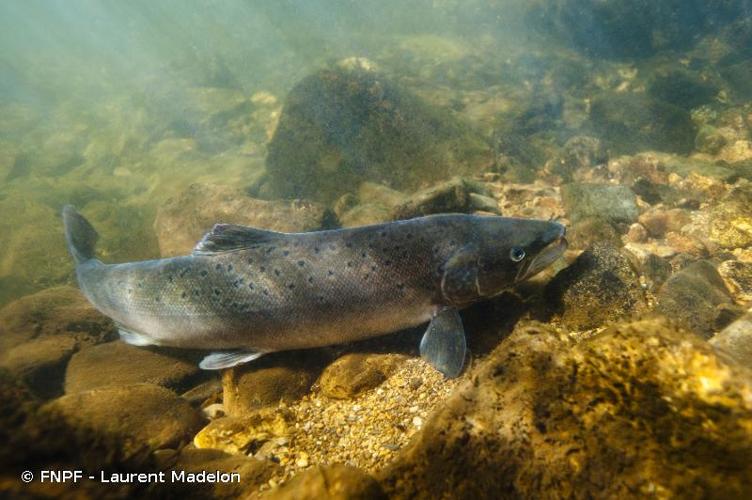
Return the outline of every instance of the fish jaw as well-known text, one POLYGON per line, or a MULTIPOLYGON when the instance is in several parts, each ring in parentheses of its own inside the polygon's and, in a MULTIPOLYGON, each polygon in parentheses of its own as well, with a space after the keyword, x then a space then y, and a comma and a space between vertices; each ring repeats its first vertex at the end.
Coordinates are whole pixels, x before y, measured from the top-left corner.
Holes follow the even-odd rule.
POLYGON ((540 272, 562 256, 568 247, 568 243, 563 235, 552 242, 540 252, 530 261, 528 265, 524 266, 520 269, 514 283, 519 283, 528 279, 540 272))

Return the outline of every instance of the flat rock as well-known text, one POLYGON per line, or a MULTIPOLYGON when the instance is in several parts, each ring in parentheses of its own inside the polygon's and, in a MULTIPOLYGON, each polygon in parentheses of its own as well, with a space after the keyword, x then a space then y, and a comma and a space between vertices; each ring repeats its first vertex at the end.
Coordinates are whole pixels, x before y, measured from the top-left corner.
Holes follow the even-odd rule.
POLYGON ((239 188, 218 185, 192 184, 176 197, 170 199, 158 209, 154 225, 162 257, 189 254, 201 237, 217 223, 227 223, 243 225, 283 232, 299 232, 319 229, 323 226, 326 212, 323 206, 315 203, 296 200, 268 201, 251 198, 239 188))
POLYGON ((163 447, 174 447, 190 441, 195 433, 202 427, 203 421, 199 413, 170 390, 150 384, 136 384, 122 387, 105 387, 63 396, 44 405, 42 411, 61 419, 85 442, 101 441, 111 447, 112 452, 125 458, 140 455, 163 447))
POLYGON ((204 449, 205 448, 218 449, 231 454, 253 454, 265 443, 273 438, 287 437, 291 434, 290 423, 293 417, 286 412, 276 409, 267 408, 251 412, 242 417, 223 417, 213 420, 196 435, 193 441, 196 448, 204 449))
POLYGON ((657 311, 676 321, 684 327, 706 338, 710 337, 718 328, 717 320, 722 312, 720 306, 732 304, 732 300, 721 277, 712 263, 708 261, 696 261, 669 278, 662 286, 657 295, 658 304, 657 311))
POLYGON ((251 363, 224 371, 222 380, 225 411, 230 416, 241 416, 251 414, 257 409, 276 406, 281 402, 291 402, 299 399, 308 392, 323 368, 320 350, 308 350, 307 351, 271 354, 251 363))
POLYGON ((15 375, 23 380, 36 396, 45 399, 56 397, 63 393, 63 383, 66 364, 76 350, 77 343, 75 338, 71 335, 62 334, 34 339, 7 350, 0 357, 0 366, 8 369, 15 375))
POLYGON ((562 202, 571 221, 575 223, 589 219, 601 219, 611 224, 630 224, 636 220, 639 214, 639 210, 636 204, 635 194, 627 187, 622 185, 579 183, 572 183, 562 186, 561 190, 562 202))
POLYGON ((371 500, 386 499, 386 495, 374 478, 366 473, 354 467, 341 464, 318 465, 299 473, 281 487, 271 490, 267 493, 259 496, 259 498, 274 500, 302 500, 335 499, 371 500))
POLYGON ((132 346, 120 341, 114 341, 82 350, 74 355, 68 364, 65 376, 65 393, 70 394, 107 386, 123 386, 141 383, 148 383, 165 387, 175 390, 184 390, 203 375, 196 362, 184 355, 180 357, 168 355, 157 350, 132 346))
POLYGON ((407 200, 395 206, 392 210, 392 218, 396 220, 405 219, 440 213, 470 213, 476 210, 484 210, 499 213, 498 208, 495 204, 493 199, 486 196, 487 192, 480 183, 459 177, 450 180, 419 191, 410 196, 407 200))
POLYGON ((72 335, 78 346, 95 344, 115 338, 115 330, 111 320, 95 310, 76 288, 64 286, 44 290, 18 299, 8 304, 0 310, 0 350, 7 350, 31 339, 64 334, 72 335))
POLYGON ((544 293, 555 314, 559 316, 563 324, 570 328, 581 330, 599 327, 604 323, 645 311, 646 303, 639 279, 628 258, 617 248, 607 243, 597 243, 579 255, 572 264, 557 274, 547 285, 544 293))
POLYGON ((752 494, 752 399, 752 372, 715 354, 713 348, 696 336, 660 320, 618 324, 580 343, 541 324, 520 325, 487 359, 428 422, 399 457, 376 477, 388 495, 395 498, 546 498, 553 492, 562 497, 628 498, 659 495, 663 496, 741 498, 752 494))
POLYGON ((352 398, 365 391, 375 388, 388 378, 406 357, 401 355, 393 354, 349 353, 340 357, 324 369, 318 381, 322 393, 330 398, 343 399, 352 398))

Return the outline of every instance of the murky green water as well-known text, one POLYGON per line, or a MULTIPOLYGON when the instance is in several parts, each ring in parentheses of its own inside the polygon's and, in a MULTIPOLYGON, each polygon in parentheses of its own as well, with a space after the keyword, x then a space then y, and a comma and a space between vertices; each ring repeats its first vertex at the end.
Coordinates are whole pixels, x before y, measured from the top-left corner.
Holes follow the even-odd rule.
POLYGON ((270 488, 306 470, 298 488, 316 490, 316 467, 341 462, 360 469, 318 472, 344 480, 347 495, 517 497, 657 494, 661 496, 743 495, 752 492, 748 457, 752 446, 752 332, 748 312, 752 302, 752 7, 750 0, 628 2, 623 0, 325 1, 108 1, 6 1, 0 5, 0 360, 6 420, 0 461, 9 463, 0 490, 12 495, 65 493, 76 487, 85 495, 159 494, 181 490, 181 485, 40 482, 41 469, 126 470, 136 472, 236 467, 245 479, 242 485, 203 484, 200 494, 217 498, 270 488), (460 383, 444 380, 416 357, 422 329, 361 344, 276 355, 221 376, 196 369, 203 352, 131 347, 118 341, 115 327, 79 294, 60 214, 64 205, 73 204, 98 230, 97 257, 107 264, 185 255, 216 222, 289 232, 344 228, 450 212, 557 220, 567 226, 568 252, 532 281, 462 311, 470 352, 460 383), (571 388, 560 387, 540 369, 542 344, 562 378, 575 365, 571 388), (454 389, 473 376, 481 380, 466 400, 500 398, 489 406, 459 403, 454 389), (537 379, 509 360, 513 345, 533 364, 537 379), (528 387, 532 399, 506 399, 515 379, 528 387), (542 462, 523 458, 537 439, 547 443, 542 462), (508 420, 520 423, 521 434, 488 433, 508 420), (674 325, 646 323, 623 326, 646 315, 673 319, 674 325), (632 431, 646 446, 633 448, 615 436, 632 431), (469 456, 444 453, 456 442, 468 442, 469 456), (497 484, 489 479, 504 460, 515 456, 497 484), (204 456, 202 448, 219 448, 233 456, 204 456), (36 475, 29 485, 17 480, 24 469, 36 475), (633 399, 653 413, 644 415, 628 403, 633 399), (423 462, 433 455, 442 465, 434 470, 423 462), (645 368, 666 365, 682 376, 645 368), (497 379, 508 364, 514 376, 497 379), (478 485, 461 479, 478 472, 478 485), (675 468, 640 464, 676 462, 675 468), (503 410, 522 400, 519 411, 503 410))

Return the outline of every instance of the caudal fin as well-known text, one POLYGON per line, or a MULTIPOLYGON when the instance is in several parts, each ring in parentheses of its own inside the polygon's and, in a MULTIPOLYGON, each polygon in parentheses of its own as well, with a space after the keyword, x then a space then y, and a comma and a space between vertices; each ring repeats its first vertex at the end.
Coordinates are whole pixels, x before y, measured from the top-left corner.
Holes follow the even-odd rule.
POLYGON ((78 265, 93 258, 95 254, 94 249, 98 238, 98 234, 88 221, 80 214, 76 210, 72 205, 66 205, 63 209, 62 213, 65 231, 65 235, 68 248, 76 263, 78 265))

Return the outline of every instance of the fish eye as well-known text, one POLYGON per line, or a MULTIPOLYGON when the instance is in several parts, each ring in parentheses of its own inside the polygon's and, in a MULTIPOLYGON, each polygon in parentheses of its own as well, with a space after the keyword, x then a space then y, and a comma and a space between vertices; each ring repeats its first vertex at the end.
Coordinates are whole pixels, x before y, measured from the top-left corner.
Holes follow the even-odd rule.
POLYGON ((519 247, 512 247, 510 251, 510 259, 515 262, 518 262, 525 258, 525 254, 526 256, 524 249, 523 249, 519 247))

